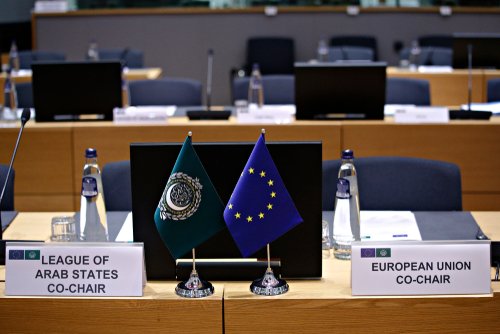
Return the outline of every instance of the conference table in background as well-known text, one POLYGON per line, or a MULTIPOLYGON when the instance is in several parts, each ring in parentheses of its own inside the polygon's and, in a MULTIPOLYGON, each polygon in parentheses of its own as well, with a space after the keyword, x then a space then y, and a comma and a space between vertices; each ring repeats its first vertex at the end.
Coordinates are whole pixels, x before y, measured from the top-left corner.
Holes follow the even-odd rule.
MULTIPOLYGON (((381 156, 406 156, 455 162, 461 169, 464 210, 485 210, 500 211, 500 117, 494 117, 488 121, 451 121, 446 124, 397 124, 391 119, 383 121, 296 121, 290 124, 275 125, 241 124, 233 120, 225 121, 189 121, 185 118, 171 118, 163 124, 118 124, 111 122, 83 122, 43 123, 29 122, 26 126, 14 166, 16 171, 15 192, 15 208, 20 211, 76 211, 79 207, 79 196, 85 148, 95 147, 99 155, 99 163, 102 168, 109 162, 129 159, 129 144, 133 142, 182 142, 189 131, 193 131, 193 142, 224 142, 235 141, 256 142, 262 127, 267 129, 266 137, 268 141, 323 141, 323 160, 338 159, 342 148, 353 149, 357 157, 381 156)), ((9 127, 3 124, 0 130, 0 153, 0 163, 8 164, 18 135, 19 123, 9 127)))
MULTIPOLYGON (((467 69, 454 69, 450 71, 432 72, 411 71, 407 69, 403 69, 395 67, 388 67, 387 72, 388 78, 394 77, 403 78, 411 78, 428 80, 430 85, 431 99, 431 105, 436 106, 459 106, 468 102, 468 89, 469 73, 467 69)), ((472 85, 471 96, 471 102, 480 103, 487 101, 487 80, 494 78, 500 78, 500 70, 473 69, 471 72, 472 85)))
MULTIPOLYGON (((174 289, 176 282, 168 281, 152 281, 147 283, 143 297, 110 297, 106 298, 88 297, 9 297, 4 295, 5 277, 4 267, 0 267, 0 321, 2 332, 42 333, 55 332, 88 333, 170 333, 174 332, 199 333, 253 333, 259 331, 274 333, 325 333, 334 331, 340 333, 368 332, 379 333, 421 332, 432 333, 498 333, 498 311, 500 307, 500 282, 492 282, 492 294, 467 296, 402 296, 352 297, 350 286, 350 262, 337 260, 330 257, 323 259, 323 278, 318 280, 289 280, 290 290, 287 294, 273 297, 254 296, 249 290, 249 282, 214 282, 215 295, 207 298, 192 300, 175 296, 174 289)), ((52 212, 36 213, 20 213, 5 232, 4 238, 49 240, 51 216, 71 213, 52 212)), ((500 240, 500 212, 471 212, 483 231, 493 240, 500 240)))
MULTIPOLYGON (((125 73, 125 78, 128 80, 152 80, 160 78, 162 75, 162 68, 140 68, 138 69, 128 69, 125 73)), ((30 70, 21 70, 16 76, 16 73, 13 77, 14 82, 19 83, 31 82, 32 74, 30 70)), ((5 85, 6 73, 2 72, 0 75, 0 87, 2 94, 0 94, 0 104, 3 104, 4 100, 3 90, 5 85)), ((77 80, 77 78, 74 79, 77 80)))

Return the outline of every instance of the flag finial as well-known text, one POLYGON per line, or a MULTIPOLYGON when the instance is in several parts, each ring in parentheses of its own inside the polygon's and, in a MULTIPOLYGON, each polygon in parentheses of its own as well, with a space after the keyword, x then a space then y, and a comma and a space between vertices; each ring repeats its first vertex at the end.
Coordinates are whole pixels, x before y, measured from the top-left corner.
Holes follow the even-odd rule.
POLYGON ((262 135, 263 134, 267 133, 266 132, 266 131, 263 127, 261 130, 262 135))
POLYGON ((188 134, 189 137, 192 137, 192 131, 189 131, 188 134))

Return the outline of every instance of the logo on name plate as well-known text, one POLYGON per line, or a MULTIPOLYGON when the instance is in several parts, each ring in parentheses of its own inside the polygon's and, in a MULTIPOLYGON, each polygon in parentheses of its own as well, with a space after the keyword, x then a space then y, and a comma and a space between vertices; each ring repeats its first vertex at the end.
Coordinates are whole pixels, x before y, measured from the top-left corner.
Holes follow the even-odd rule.
POLYGON ((9 250, 9 260, 40 260, 40 250, 9 250))
POLYGON ((390 258, 391 256, 391 248, 377 248, 376 251, 376 257, 381 257, 390 258))

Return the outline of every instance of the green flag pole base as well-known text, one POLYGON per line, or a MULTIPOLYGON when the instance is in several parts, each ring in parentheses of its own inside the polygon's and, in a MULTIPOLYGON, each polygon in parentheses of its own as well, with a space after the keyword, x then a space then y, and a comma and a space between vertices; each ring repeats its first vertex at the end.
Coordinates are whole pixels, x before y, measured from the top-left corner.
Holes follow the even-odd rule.
POLYGON ((214 293, 214 287, 210 282, 206 281, 200 279, 196 271, 197 270, 193 270, 188 280, 184 282, 179 283, 175 289, 176 294, 182 297, 187 298, 201 298, 209 296, 214 293))
POLYGON ((250 286, 250 291, 256 295, 271 296, 279 295, 288 292, 289 287, 286 281, 282 279, 276 278, 271 268, 267 268, 266 272, 262 278, 254 281, 250 286))

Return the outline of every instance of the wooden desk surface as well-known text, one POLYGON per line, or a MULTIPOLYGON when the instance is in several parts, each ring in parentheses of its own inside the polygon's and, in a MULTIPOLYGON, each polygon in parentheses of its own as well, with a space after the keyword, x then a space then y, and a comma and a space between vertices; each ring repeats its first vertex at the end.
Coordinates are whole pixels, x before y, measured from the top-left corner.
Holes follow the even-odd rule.
MULTIPOLYGON (((289 280, 290 291, 284 295, 273 297, 260 297, 249 293, 249 282, 221 282, 214 284, 216 295, 200 300, 186 300, 176 296, 173 292, 176 282, 148 282, 142 298, 80 298, 4 297, 4 283, 0 283, 0 320, 5 333, 16 332, 30 333, 51 332, 64 332, 71 328, 71 332, 80 333, 96 332, 103 333, 167 332, 210 333, 220 332, 231 333, 253 333, 259 330, 272 333, 288 333, 292 332, 321 333, 334 329, 339 332, 370 332, 399 333, 403 332, 450 333, 497 332, 498 311, 500 306, 500 282, 492 282, 493 296, 420 296, 398 297, 351 297, 350 292, 350 262, 328 258, 323 260, 323 278, 319 280, 289 280), (29 311, 29 321, 19 321, 19 315, 25 315, 29 311), (32 310, 44 310, 39 313, 32 310)), ((5 232, 5 238, 38 238, 47 239, 50 234, 50 217, 64 213, 20 213, 14 222, 5 232)), ((500 240, 500 212, 473 212, 474 217, 486 234, 494 240, 500 240)), ((0 267, 0 280, 4 277, 3 268, 0 267)))

